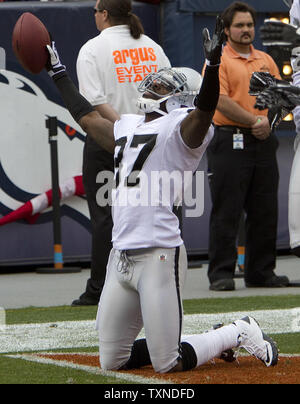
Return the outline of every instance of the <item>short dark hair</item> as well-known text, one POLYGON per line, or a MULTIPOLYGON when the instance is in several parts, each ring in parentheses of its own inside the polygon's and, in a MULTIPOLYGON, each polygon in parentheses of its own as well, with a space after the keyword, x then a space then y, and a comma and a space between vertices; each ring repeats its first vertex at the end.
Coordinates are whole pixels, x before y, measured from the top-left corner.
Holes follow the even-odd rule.
POLYGON ((132 0, 100 0, 98 4, 98 9, 100 12, 105 10, 108 12, 108 16, 112 25, 128 25, 130 29, 130 32, 133 38, 138 39, 144 33, 144 29, 142 24, 138 16, 132 13, 132 0))
POLYGON ((249 12, 252 16, 255 25, 257 19, 256 10, 252 7, 246 3, 237 1, 235 2, 234 2, 228 7, 224 10, 221 16, 222 20, 223 18, 225 28, 229 28, 231 26, 236 12, 249 12))

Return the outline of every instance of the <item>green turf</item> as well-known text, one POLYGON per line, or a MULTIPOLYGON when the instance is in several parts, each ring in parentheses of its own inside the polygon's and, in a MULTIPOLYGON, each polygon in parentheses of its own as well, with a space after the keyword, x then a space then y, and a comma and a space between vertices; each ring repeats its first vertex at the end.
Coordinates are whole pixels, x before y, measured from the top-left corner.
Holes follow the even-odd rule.
POLYGON ((248 297, 226 298, 221 299, 217 298, 186 300, 184 302, 184 310, 185 314, 189 314, 204 313, 208 314, 215 313, 222 313, 240 311, 270 310, 283 309, 288 309, 300 307, 300 295, 280 295, 278 296, 254 296, 248 297))
POLYGON ((59 321, 73 321, 92 320, 96 318, 97 306, 78 307, 64 306, 55 307, 39 308, 31 307, 23 309, 10 309, 6 310, 6 324, 20 324, 41 323, 45 323, 59 321))
MULTIPOLYGON (((3 355, 0 355, 0 384, 108 384, 132 384, 134 383, 110 377, 105 377, 100 375, 90 374, 84 371, 56 366, 25 361, 19 359, 9 358, 3 355)), ((279 334, 271 336, 277 341, 281 353, 300 353, 300 347, 298 341, 299 336, 295 334, 279 334)), ((97 351, 96 347, 88 349, 85 349, 86 352, 97 351)), ((71 350, 73 351, 82 352, 83 348, 71 350)), ((66 351, 70 352, 70 349, 66 350, 60 350, 60 352, 66 351)), ((288 360, 282 358, 280 360, 288 360)))
POLYGON ((300 342, 299 333, 287 333, 285 334, 281 334, 271 335, 271 336, 276 342, 278 346, 280 353, 291 354, 300 354, 300 342))
MULTIPOLYGON (((126 382, 119 379, 104 377, 100 375, 89 374, 81 370, 72 369, 9 358, 2 354, 0 356, 0 384, 121 384, 126 382)), ((224 298, 189 300, 184 300, 184 314, 207 313, 221 313, 239 311, 246 311, 280 309, 288 309, 300 307, 300 296, 295 295, 281 296, 230 298, 224 298)), ((97 306, 87 307, 81 307, 59 306, 59 307, 15 309, 6 310, 6 316, 7 324, 22 324, 46 322, 92 320, 96 318, 97 306)), ((277 343, 281 353, 293 354, 300 354, 299 333, 279 334, 273 335, 273 337, 277 343)), ((67 351, 82 352, 83 348, 78 349, 59 349, 60 352, 67 351)), ((98 347, 91 347, 83 350, 86 352, 94 352, 98 350, 98 347)))
MULTIPOLYGON (((206 313, 216 313, 242 311, 285 309, 300 307, 300 295, 285 295, 281 296, 262 296, 231 298, 212 298, 206 299, 184 300, 183 305, 185 314, 206 313)), ((6 320, 7 324, 23 324, 62 321, 69 321, 92 320, 96 318, 97 306, 80 307, 58 306, 59 307, 39 308, 11 309, 6 310, 6 320)))
POLYGON ((80 370, 44 364, 6 357, 0 355, 0 384, 127 384, 129 382, 111 377, 104 377, 100 375, 90 374, 84 371, 80 370))

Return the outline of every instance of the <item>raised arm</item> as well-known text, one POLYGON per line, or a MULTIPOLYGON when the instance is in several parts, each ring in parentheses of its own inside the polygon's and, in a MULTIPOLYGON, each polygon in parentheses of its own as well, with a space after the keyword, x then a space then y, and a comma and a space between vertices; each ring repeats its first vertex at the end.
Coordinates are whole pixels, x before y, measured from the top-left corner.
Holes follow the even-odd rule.
POLYGON ((196 108, 184 119, 181 125, 181 134, 185 144, 192 148, 196 148, 201 145, 208 130, 211 124, 219 98, 220 87, 219 80, 219 67, 221 59, 222 49, 223 43, 225 39, 223 21, 217 16, 215 31, 211 39, 207 27, 203 31, 203 43, 206 60, 206 68, 201 88, 199 94, 196 96, 195 103, 196 108))
POLYGON ((110 121, 101 117, 97 111, 95 111, 91 104, 82 96, 68 75, 65 67, 60 61, 54 42, 52 42, 52 48, 48 44, 47 47, 49 54, 49 61, 47 67, 48 73, 52 78, 56 86, 60 93, 64 103, 74 119, 82 128, 86 132, 103 148, 113 154, 115 145, 114 134, 114 124, 110 121))

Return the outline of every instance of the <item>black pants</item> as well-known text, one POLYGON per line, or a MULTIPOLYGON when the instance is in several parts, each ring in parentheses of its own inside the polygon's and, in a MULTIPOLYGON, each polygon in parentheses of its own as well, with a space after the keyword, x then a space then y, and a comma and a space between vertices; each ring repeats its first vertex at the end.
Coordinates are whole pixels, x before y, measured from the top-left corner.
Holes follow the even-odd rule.
POLYGON ((87 283, 86 289, 85 293, 94 298, 99 299, 105 279, 106 273, 106 268, 110 251, 112 247, 111 238, 112 240, 112 223, 111 208, 109 205, 102 207, 97 204, 96 197, 97 192, 104 183, 96 183, 96 178, 99 172, 104 170, 112 172, 114 164, 113 159, 113 155, 104 150, 87 135, 84 148, 83 157, 83 182, 85 189, 91 221, 92 231, 91 271, 91 276, 87 283))
POLYGON ((264 141, 258 140, 249 133, 244 136, 244 150, 233 150, 233 135, 237 130, 233 128, 222 129, 217 127, 215 131, 215 135, 207 150, 208 172, 212 203, 212 208, 210 218, 209 251, 209 263, 208 276, 211 283, 220 279, 233 278, 237 259, 236 243, 241 215, 246 212, 245 233, 245 281, 254 283, 261 282, 273 275, 276 262, 276 251, 278 208, 278 190, 279 176, 276 155, 278 141, 274 134, 264 141))

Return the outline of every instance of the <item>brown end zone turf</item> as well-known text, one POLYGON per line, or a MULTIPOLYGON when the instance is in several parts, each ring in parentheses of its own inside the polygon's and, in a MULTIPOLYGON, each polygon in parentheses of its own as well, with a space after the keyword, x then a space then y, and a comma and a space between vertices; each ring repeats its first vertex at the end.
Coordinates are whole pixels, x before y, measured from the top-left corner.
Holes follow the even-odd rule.
MULTIPOLYGON (((300 384, 300 356, 281 356, 277 366, 266 368, 260 361, 253 357, 248 357, 242 356, 238 358, 238 362, 230 363, 226 363, 220 360, 215 360, 215 364, 208 363, 192 371, 160 375, 154 372, 153 368, 149 366, 139 370, 133 371, 129 373, 147 378, 155 377, 157 379, 165 379, 172 383, 181 384, 300 384)), ((66 361, 82 365, 99 367, 99 360, 98 356, 86 354, 40 354, 37 356, 54 360, 66 361)))

